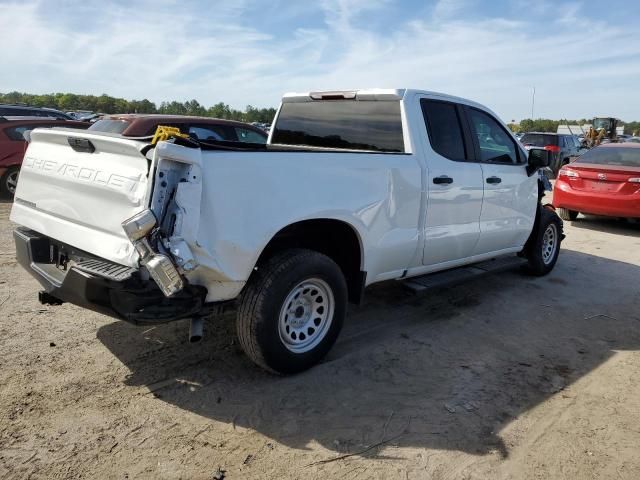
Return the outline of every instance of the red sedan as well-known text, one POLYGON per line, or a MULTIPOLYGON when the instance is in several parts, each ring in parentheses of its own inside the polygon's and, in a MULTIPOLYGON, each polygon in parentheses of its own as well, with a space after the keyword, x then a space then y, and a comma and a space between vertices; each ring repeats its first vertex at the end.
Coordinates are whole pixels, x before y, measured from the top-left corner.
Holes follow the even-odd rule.
POLYGON ((612 143, 599 146, 583 154, 574 162, 562 167, 555 184, 553 195, 553 204, 563 220, 575 220, 579 212, 598 215, 629 218, 640 218, 640 144, 626 143, 612 143))

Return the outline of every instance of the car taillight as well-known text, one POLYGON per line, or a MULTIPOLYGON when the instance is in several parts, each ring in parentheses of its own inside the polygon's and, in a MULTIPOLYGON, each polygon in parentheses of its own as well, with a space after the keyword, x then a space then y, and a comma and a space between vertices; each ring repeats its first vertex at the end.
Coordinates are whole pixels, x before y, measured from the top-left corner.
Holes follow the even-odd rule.
POLYGON ((631 177, 633 178, 629 178, 627 181, 631 183, 640 183, 640 177, 631 177))
POLYGON ((559 146, 551 145, 546 145, 544 148, 545 150, 550 151, 555 153, 560 152, 560 148, 559 146))
POLYGON ((576 171, 569 169, 565 168, 561 168, 559 172, 559 176, 565 176, 569 178, 578 178, 581 176, 576 171))

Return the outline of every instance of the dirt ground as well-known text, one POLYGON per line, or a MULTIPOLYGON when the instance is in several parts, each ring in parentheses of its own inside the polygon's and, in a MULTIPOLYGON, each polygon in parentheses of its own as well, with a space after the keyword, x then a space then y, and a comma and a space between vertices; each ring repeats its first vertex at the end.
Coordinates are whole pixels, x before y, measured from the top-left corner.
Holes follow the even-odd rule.
POLYGON ((143 329, 68 305, 46 308, 37 302, 38 283, 15 264, 8 203, 1 203, 0 212, 0 478, 172 479, 325 478, 382 479, 640 479, 640 225, 588 217, 566 226, 567 236, 556 269, 546 278, 533 278, 516 271, 495 275, 421 297, 411 296, 393 282, 370 290, 365 305, 352 309, 338 343, 323 364, 294 377, 273 377, 254 366, 242 354, 234 338, 232 315, 207 323, 204 342, 188 344, 186 321, 143 329))

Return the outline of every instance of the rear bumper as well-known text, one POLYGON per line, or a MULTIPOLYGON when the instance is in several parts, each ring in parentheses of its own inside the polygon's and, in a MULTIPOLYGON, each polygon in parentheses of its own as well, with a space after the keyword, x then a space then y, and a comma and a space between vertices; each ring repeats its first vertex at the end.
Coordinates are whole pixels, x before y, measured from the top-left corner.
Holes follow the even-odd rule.
POLYGON ((119 319, 135 324, 157 324, 185 318, 212 314, 220 304, 204 304, 206 289, 188 284, 183 291, 170 298, 165 297, 153 280, 143 278, 142 272, 93 257, 88 253, 79 251, 31 230, 19 228, 14 231, 17 261, 24 268, 41 284, 47 295, 41 295, 41 300, 48 303, 67 302, 119 319), (57 265, 60 251, 71 260, 81 260, 64 270, 57 265))
POLYGON ((561 181, 557 181, 554 188, 553 197, 553 205, 557 208, 563 208, 583 213, 607 216, 631 218, 640 218, 640 195, 636 194, 630 195, 621 195, 601 194, 573 189, 567 182, 561 181))

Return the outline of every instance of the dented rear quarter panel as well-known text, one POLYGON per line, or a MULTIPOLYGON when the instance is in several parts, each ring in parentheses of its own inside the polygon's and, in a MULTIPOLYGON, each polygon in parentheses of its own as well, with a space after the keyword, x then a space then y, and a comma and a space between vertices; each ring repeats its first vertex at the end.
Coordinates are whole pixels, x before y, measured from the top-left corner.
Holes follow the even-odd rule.
POLYGON ((335 219, 349 224, 357 233, 364 253, 361 268, 368 272, 368 283, 380 280, 386 275, 392 277, 401 275, 414 258, 418 241, 418 225, 421 197, 421 170, 417 159, 412 154, 363 154, 328 152, 240 152, 204 151, 202 157, 203 188, 200 209, 200 221, 195 248, 199 264, 213 271, 210 279, 242 283, 247 280, 261 253, 271 239, 284 227, 307 219, 335 219))

